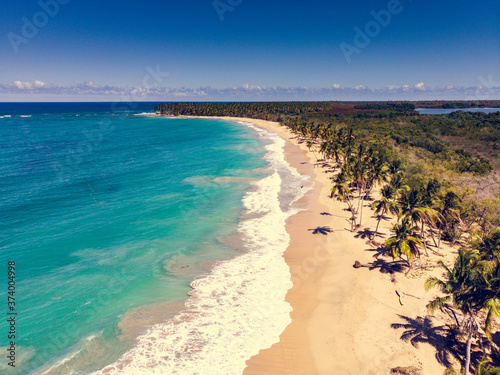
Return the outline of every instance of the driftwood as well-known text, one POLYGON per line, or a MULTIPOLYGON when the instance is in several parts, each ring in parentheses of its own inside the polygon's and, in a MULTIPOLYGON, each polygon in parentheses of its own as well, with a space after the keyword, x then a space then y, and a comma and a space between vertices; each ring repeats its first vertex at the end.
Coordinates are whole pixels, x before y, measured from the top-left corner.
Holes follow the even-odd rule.
POLYGON ((420 299, 420 297, 415 296, 411 294, 409 294, 405 292, 403 292, 403 294, 408 296, 413 297, 417 299, 420 299))
POLYGON ((402 296, 397 289, 396 291, 395 289, 395 291, 399 298, 400 305, 404 305, 402 300, 402 296))

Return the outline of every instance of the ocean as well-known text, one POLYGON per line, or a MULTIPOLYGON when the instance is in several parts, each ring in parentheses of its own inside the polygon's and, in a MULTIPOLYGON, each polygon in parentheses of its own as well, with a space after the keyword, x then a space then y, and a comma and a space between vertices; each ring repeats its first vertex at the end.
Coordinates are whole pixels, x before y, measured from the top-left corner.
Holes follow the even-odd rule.
POLYGON ((247 124, 214 119, 182 119, 151 116, 149 112, 156 103, 0 103, 0 210, 1 214, 0 261, 4 274, 0 295, 4 306, 0 322, 1 372, 8 374, 237 374, 243 371, 247 359, 273 344, 290 321, 290 305, 283 300, 291 285, 289 269, 281 255, 290 241, 284 227, 286 219, 300 210, 294 203, 307 191, 310 183, 284 160, 284 141, 276 135, 247 124), (15 340, 9 340, 7 262, 15 262, 15 340), (9 341, 15 341, 15 368, 8 365, 9 341))

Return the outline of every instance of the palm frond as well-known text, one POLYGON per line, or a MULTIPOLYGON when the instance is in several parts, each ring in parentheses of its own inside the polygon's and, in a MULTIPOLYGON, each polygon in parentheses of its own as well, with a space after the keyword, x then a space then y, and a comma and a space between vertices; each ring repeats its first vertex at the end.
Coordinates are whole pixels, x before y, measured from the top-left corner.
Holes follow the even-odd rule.
POLYGON ((432 314, 438 309, 445 305, 447 303, 448 303, 451 298, 450 296, 447 296, 443 297, 438 297, 435 299, 429 302, 426 307, 427 307, 428 311, 432 314))

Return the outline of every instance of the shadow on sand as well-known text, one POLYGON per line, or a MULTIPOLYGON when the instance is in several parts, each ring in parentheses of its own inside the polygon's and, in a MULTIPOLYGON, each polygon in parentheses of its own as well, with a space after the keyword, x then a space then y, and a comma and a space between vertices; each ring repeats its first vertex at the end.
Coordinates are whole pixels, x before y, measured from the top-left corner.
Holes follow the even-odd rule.
POLYGON ((312 234, 319 234, 326 235, 329 233, 333 232, 333 231, 330 227, 326 226, 319 226, 317 227, 312 229, 308 229, 308 231, 312 231, 312 234))
MULTIPOLYGON (((457 360, 462 364, 465 352, 465 344, 456 339, 460 336, 460 332, 455 327, 451 327, 447 325, 434 326, 431 316, 411 318, 403 315, 397 315, 405 322, 391 324, 391 328, 399 330, 400 329, 405 329, 401 335, 401 340, 411 343, 416 349, 420 343, 426 343, 432 345, 436 351, 436 358, 440 364, 450 368, 453 364, 453 359, 457 360)), ((480 354, 472 350, 471 357, 471 363, 476 363, 480 358, 480 354)))

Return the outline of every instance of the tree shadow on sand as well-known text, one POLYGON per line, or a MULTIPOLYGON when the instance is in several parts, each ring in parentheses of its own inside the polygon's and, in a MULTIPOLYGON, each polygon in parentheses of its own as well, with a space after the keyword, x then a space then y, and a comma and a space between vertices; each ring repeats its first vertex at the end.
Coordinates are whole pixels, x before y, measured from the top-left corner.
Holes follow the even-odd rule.
MULTIPOLYGON (((400 338, 404 341, 412 344, 416 349, 420 343, 427 343, 433 346, 436 350, 436 358, 440 364, 447 367, 451 367, 453 358, 463 364, 463 353, 465 353, 465 344, 456 339, 461 333, 454 327, 447 325, 434 326, 431 316, 411 318, 403 315, 397 315, 406 322, 404 323, 395 323, 391 324, 391 328, 396 329, 405 329, 400 338)), ((471 363, 477 363, 476 361, 480 360, 481 354, 476 351, 472 352, 471 363)))
POLYGON ((365 230, 358 230, 356 235, 354 236, 355 238, 370 239, 374 238, 375 236, 382 237, 384 236, 373 231, 368 228, 363 229, 365 230))
POLYGON ((309 229, 308 230, 308 231, 312 231, 313 234, 319 234, 326 235, 329 233, 333 232, 333 231, 330 227, 326 226, 318 226, 317 228, 309 229))
POLYGON ((356 261, 353 268, 367 267, 370 271, 377 269, 382 273, 389 274, 400 273, 404 271, 407 267, 406 263, 399 261, 393 261, 389 262, 385 260, 381 259, 377 259, 372 262, 367 264, 363 264, 357 261, 356 261))

